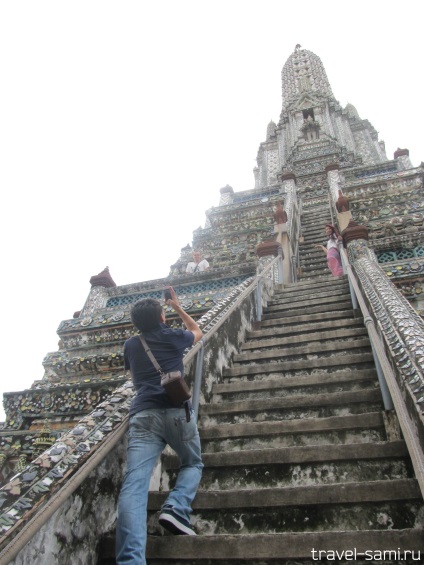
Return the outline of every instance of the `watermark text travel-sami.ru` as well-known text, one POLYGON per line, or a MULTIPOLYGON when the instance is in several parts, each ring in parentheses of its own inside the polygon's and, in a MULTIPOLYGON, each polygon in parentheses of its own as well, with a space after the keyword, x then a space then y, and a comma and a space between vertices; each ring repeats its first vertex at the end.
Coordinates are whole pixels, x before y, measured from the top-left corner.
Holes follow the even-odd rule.
POLYGON ((366 550, 362 552, 358 552, 356 548, 352 550, 344 550, 340 551, 334 550, 311 550, 313 560, 318 561, 325 559, 328 561, 337 561, 343 559, 347 561, 355 561, 358 559, 362 559, 366 561, 388 561, 399 562, 407 559, 411 559, 414 561, 421 562, 421 551, 407 550, 401 551, 400 549, 396 550, 366 550))

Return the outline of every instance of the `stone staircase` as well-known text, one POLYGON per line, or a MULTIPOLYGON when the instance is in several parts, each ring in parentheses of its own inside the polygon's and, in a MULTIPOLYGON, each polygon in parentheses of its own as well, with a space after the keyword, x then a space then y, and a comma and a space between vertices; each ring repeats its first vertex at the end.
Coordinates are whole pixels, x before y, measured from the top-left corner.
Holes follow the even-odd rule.
POLYGON ((325 224, 332 223, 330 214, 328 206, 315 206, 309 209, 304 209, 302 216, 302 232, 304 241, 299 244, 301 274, 299 278, 303 279, 319 276, 327 276, 330 272, 327 266, 326 256, 321 249, 315 247, 316 244, 322 244, 327 241, 325 230, 325 224))
MULTIPOLYGON (((260 330, 250 332, 230 368, 224 371, 223 382, 213 386, 213 403, 202 406, 199 420, 205 465, 201 486, 195 501, 192 521, 199 535, 195 537, 177 537, 164 534, 157 523, 157 513, 166 493, 151 492, 149 508, 148 564, 196 564, 231 563, 256 565, 306 563, 315 562, 313 551, 424 551, 424 506, 417 482, 414 478, 406 446, 399 434, 395 416, 384 413, 368 338, 361 319, 353 316, 346 279, 320 276, 277 291, 265 312, 260 330)), ((163 460, 165 489, 173 484, 178 466, 176 456, 166 455, 163 460)))

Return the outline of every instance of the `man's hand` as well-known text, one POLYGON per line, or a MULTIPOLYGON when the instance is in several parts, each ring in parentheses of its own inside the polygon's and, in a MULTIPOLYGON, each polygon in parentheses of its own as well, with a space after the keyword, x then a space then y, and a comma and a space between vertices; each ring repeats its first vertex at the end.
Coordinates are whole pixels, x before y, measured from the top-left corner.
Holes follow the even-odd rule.
POLYGON ((202 330, 199 327, 196 322, 192 319, 190 315, 183 310, 180 305, 176 294, 172 286, 168 287, 172 298, 165 301, 166 304, 173 307, 180 317, 184 323, 188 331, 191 331, 194 335, 194 343, 200 340, 203 336, 202 330))
POLYGON ((170 287, 166 287, 167 291, 168 289, 171 295, 171 299, 169 299, 165 300, 165 304, 171 306, 175 309, 175 307, 179 307, 180 305, 176 294, 172 286, 168 286, 170 287))

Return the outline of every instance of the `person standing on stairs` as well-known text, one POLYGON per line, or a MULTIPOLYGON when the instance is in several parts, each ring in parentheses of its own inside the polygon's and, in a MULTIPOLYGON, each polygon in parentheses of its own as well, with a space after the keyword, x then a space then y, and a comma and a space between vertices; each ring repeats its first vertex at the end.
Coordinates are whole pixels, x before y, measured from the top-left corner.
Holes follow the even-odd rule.
MULTIPOLYGON (((146 565, 145 555, 147 535, 147 505, 150 479, 157 459, 168 444, 179 456, 181 464, 175 485, 160 510, 159 524, 176 535, 196 535, 190 524, 191 505, 200 482, 203 467, 199 432, 196 424, 190 404, 188 415, 183 407, 174 407, 161 383, 160 375, 153 365, 138 335, 130 338, 124 343, 124 356, 125 368, 130 371, 136 393, 130 406, 127 457, 127 465, 118 502, 118 516, 116 532, 116 565, 146 565)), ((165 324, 165 315, 159 300, 148 298, 138 301, 131 309, 131 320, 144 339, 164 373, 179 371, 183 374, 183 351, 200 340, 203 334, 196 322, 182 309, 174 290, 169 286, 170 298, 165 299, 166 304, 172 306, 188 330, 168 328, 165 324)))
POLYGON ((326 246, 317 244, 315 246, 322 249, 327 256, 327 264, 333 275, 334 276, 340 276, 344 275, 343 270, 341 257, 338 248, 338 241, 342 241, 342 238, 336 227, 331 224, 326 224, 325 229, 326 234, 328 239, 326 246))

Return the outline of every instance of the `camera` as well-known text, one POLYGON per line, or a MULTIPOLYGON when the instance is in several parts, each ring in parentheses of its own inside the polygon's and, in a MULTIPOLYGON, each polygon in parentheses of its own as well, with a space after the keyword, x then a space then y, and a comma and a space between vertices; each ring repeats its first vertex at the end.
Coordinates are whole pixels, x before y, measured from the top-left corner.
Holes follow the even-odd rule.
POLYGON ((171 293, 169 289, 166 289, 163 291, 163 295, 166 302, 167 300, 172 299, 172 297, 171 293))

